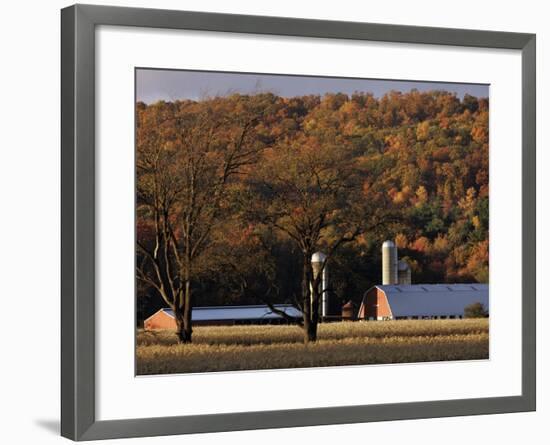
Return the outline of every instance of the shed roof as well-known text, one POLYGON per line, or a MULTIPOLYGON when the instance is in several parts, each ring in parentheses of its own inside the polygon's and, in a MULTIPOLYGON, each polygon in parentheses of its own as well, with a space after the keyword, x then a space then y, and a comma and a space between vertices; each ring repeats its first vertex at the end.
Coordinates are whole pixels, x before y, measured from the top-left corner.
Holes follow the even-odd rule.
MULTIPOLYGON (((281 315, 275 313, 266 305, 248 305, 244 306, 225 306, 197 307, 193 308, 191 316, 193 321, 213 321, 236 320, 246 320, 275 319, 282 318, 281 315)), ((283 311, 288 315, 292 317, 298 318, 302 317, 302 313, 292 305, 288 304, 275 304, 275 308, 283 311)), ((172 317, 175 317, 171 308, 165 308, 160 310, 172 317)))
POLYGON ((487 284, 472 283, 474 284, 425 284, 403 285, 379 285, 375 287, 383 291, 387 298, 393 317, 406 316, 428 316, 451 315, 463 315, 465 307, 473 303, 480 302, 488 309, 489 295, 489 289, 487 284))

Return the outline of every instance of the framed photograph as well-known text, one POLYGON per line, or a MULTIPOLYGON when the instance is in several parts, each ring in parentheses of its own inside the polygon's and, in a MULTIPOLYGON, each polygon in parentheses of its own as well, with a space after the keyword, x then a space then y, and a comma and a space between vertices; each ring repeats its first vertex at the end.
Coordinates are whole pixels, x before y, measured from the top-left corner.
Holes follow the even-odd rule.
POLYGON ((535 35, 514 33, 99 6, 75 5, 61 11, 62 95, 62 435, 74 440, 86 440, 529 411, 535 410, 535 35))

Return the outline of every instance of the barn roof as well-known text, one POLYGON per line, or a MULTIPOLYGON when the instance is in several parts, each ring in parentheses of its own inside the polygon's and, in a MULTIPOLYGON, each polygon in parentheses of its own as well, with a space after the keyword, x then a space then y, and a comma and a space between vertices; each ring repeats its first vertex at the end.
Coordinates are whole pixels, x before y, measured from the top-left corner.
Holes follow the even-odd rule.
POLYGON ((387 298, 393 317, 406 316, 428 316, 451 315, 463 315, 465 307, 473 303, 480 302, 488 309, 489 296, 488 284, 425 284, 403 285, 379 285, 375 287, 383 291, 387 298))
MULTIPOLYGON (((258 320, 265 319, 265 320, 282 318, 281 315, 273 313, 267 305, 246 305, 244 306, 223 306, 201 307, 196 307, 192 309, 192 321, 213 321, 236 320, 258 320)), ((288 315, 292 317, 298 318, 302 317, 302 313, 292 305, 288 304, 275 304, 275 308, 283 311, 288 315)), ((173 309, 165 308, 161 310, 171 317, 174 317, 173 309)))

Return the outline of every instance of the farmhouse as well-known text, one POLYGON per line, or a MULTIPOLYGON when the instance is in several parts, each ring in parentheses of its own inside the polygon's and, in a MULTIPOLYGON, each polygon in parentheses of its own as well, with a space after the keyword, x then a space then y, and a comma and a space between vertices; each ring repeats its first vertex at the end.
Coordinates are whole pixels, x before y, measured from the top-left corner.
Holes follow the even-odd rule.
POLYGON ((464 308, 470 304, 480 302, 488 309, 488 284, 427 284, 403 285, 395 284, 374 286, 365 293, 358 314, 360 320, 424 319, 451 318, 462 318, 464 314, 464 308))
MULTIPOLYGON (((280 315, 275 313, 266 305, 249 305, 247 306, 226 306, 196 307, 192 309, 191 319, 194 325, 224 325, 247 324, 282 324, 288 321, 280 315)), ((144 321, 144 328, 149 330, 160 329, 176 329, 176 323, 172 309, 166 308, 162 308, 144 321)), ((278 304, 273 306, 279 310, 283 311, 289 316, 293 318, 298 319, 302 317, 302 313, 290 304, 278 304)))

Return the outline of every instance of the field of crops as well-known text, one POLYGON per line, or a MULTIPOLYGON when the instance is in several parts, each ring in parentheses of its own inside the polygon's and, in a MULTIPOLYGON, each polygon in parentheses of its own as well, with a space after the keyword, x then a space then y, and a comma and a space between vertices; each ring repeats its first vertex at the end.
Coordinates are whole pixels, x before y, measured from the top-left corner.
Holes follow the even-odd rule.
POLYGON ((281 326, 271 325, 194 327, 193 344, 179 345, 174 333, 169 331, 137 331, 137 375, 154 374, 200 372, 350 365, 422 362, 431 361, 487 359, 489 355, 489 319, 468 319, 464 320, 413 320, 374 322, 349 322, 321 324, 317 343, 302 345, 302 330, 296 326, 281 326))

